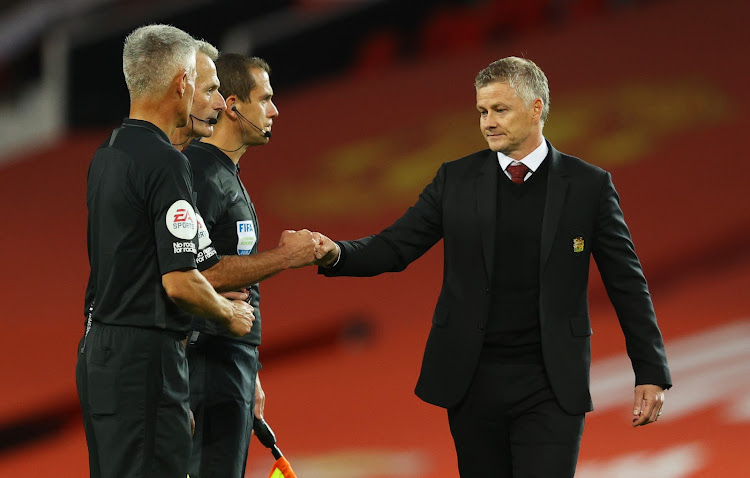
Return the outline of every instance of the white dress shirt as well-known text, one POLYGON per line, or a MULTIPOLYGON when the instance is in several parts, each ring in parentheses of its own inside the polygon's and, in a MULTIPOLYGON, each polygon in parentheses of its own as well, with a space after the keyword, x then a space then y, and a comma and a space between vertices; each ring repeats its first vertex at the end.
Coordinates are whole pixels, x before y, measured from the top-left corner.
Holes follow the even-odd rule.
POLYGON ((518 162, 525 164, 530 169, 524 177, 524 181, 528 180, 533 173, 537 170, 546 157, 549 151, 546 140, 544 138, 538 147, 525 157, 520 160, 515 160, 498 151, 497 154, 500 166, 508 178, 512 179, 511 176, 507 170, 507 167, 512 164, 518 162))

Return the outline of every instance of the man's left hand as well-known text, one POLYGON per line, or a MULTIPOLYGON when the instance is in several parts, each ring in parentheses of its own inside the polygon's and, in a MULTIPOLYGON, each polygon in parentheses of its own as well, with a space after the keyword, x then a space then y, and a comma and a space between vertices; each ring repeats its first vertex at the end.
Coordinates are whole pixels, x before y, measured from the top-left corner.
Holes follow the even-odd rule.
POLYGON ((633 410, 633 427, 645 425, 657 421, 660 416, 665 397, 664 390, 660 387, 656 385, 638 385, 635 389, 635 396, 633 410))

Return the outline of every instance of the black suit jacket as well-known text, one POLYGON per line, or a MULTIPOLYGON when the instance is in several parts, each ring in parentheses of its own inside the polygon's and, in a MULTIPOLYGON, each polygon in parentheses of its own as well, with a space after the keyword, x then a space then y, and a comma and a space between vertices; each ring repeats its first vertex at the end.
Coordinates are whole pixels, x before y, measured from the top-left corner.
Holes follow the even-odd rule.
MULTIPOLYGON (((592 410, 589 383, 591 329, 587 296, 590 256, 594 257, 624 333, 637 384, 672 386, 663 344, 647 285, 619 204, 619 199, 608 172, 574 157, 560 153, 549 144, 549 172, 541 239, 539 308, 543 358, 551 386, 562 408, 573 415, 592 410)), ((343 254, 335 268, 320 270, 327 276, 370 276, 390 271, 401 271, 442 238, 444 242, 444 276, 415 392, 424 401, 447 408, 458 404, 468 388, 478 362, 490 309, 490 292, 494 262, 497 197, 497 155, 488 149, 442 165, 433 180, 422 192, 416 204, 392 225, 378 234, 354 241, 339 242, 343 254)))

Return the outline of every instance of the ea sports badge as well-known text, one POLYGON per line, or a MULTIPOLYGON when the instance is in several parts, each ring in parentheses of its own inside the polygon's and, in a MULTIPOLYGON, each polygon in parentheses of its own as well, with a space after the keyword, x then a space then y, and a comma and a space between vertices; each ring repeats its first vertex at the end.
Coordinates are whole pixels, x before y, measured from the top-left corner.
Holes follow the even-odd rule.
POLYGON ((196 235, 197 231, 196 214, 191 204, 185 200, 176 200, 168 210, 166 214, 166 226, 170 233, 176 237, 185 240, 192 240, 196 235))
POLYGON ((573 252, 575 253, 579 253, 583 252, 584 248, 584 237, 580 236, 573 239, 573 252))

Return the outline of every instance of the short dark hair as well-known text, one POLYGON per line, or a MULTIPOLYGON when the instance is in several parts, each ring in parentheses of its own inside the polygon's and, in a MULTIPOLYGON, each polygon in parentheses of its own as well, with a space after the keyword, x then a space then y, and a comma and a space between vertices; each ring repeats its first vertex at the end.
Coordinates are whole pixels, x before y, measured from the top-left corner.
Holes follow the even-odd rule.
POLYGON ((271 71, 270 67, 266 61, 258 57, 248 57, 240 54, 230 53, 226 53, 219 56, 215 63, 220 84, 219 91, 225 99, 233 94, 243 101, 248 101, 250 97, 250 93, 256 85, 255 80, 250 71, 254 69, 261 69, 270 75, 271 71))

